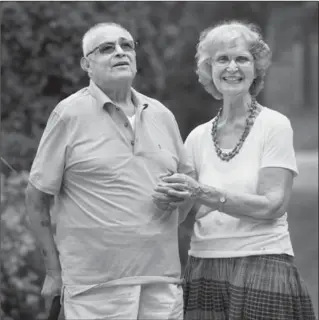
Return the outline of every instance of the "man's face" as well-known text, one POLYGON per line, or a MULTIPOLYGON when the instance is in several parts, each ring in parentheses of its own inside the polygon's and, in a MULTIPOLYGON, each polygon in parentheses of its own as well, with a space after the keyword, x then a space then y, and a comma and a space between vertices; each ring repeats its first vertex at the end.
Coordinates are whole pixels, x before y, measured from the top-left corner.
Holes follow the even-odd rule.
POLYGON ((117 26, 105 26, 96 30, 91 40, 89 52, 95 50, 85 58, 89 61, 88 72, 92 80, 97 84, 101 86, 125 80, 133 81, 136 73, 136 55, 134 41, 129 32, 117 26))

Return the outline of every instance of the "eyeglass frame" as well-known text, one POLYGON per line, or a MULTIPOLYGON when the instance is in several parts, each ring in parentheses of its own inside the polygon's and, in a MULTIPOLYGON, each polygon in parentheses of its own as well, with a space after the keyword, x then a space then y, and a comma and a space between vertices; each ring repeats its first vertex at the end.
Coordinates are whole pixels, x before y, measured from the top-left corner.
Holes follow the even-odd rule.
MULTIPOLYGON (((118 42, 104 42, 97 46, 86 54, 85 57, 87 57, 95 52, 97 51, 95 50, 100 50, 103 45, 108 44, 112 44, 114 45, 114 49, 113 49, 112 53, 114 52, 117 44, 121 46, 121 44, 118 40, 118 42)), ((139 44, 140 43, 136 40, 137 41, 121 38, 119 39, 122 41, 124 41, 131 42, 133 45, 131 50, 125 52, 131 52, 136 50, 136 48, 139 44)), ((124 51, 125 51, 122 47, 120 48, 124 51)))
MULTIPOLYGON (((218 61, 216 64, 216 58, 215 60, 212 56, 210 59, 212 64, 219 67, 227 67, 232 63, 230 62, 234 61, 237 67, 243 66, 247 66, 252 64, 255 61, 254 56, 251 60, 248 56, 244 55, 238 55, 238 56, 229 60, 229 62, 224 64, 218 64, 218 61), (238 57, 244 57, 248 59, 245 63, 245 64, 238 63, 235 59, 239 58, 238 57)), ((221 55, 221 56, 217 58, 219 58, 223 56, 227 56, 229 59, 229 55, 228 57, 225 53, 225 55, 221 55)))

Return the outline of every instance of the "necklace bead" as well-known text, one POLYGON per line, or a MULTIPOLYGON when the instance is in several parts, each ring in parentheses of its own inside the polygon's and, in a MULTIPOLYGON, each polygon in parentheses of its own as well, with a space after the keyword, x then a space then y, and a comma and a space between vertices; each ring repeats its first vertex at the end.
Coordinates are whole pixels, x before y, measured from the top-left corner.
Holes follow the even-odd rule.
POLYGON ((222 108, 220 108, 215 118, 212 122, 212 125, 211 134, 213 142, 217 156, 223 161, 229 161, 238 154, 242 147, 244 142, 246 139, 254 123, 256 116, 257 107, 257 103, 255 99, 252 99, 251 104, 249 108, 248 115, 245 122, 246 123, 244 131, 242 135, 234 148, 229 152, 223 152, 219 145, 217 137, 217 130, 218 122, 220 118, 222 110, 222 108))

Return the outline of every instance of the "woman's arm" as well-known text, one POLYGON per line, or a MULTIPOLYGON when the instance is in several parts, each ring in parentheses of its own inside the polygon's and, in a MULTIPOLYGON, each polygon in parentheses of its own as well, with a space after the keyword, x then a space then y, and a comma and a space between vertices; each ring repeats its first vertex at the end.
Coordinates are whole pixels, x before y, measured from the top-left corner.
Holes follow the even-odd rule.
POLYGON ((162 186, 158 187, 156 191, 165 193, 170 196, 174 196, 185 199, 194 199, 199 203, 207 206, 214 210, 218 210, 229 215, 236 217, 248 217, 260 220, 266 220, 280 218, 286 211, 292 189, 293 181, 293 173, 288 169, 273 167, 269 167, 260 169, 257 194, 253 194, 223 190, 214 187, 201 184, 188 176, 177 174, 163 178, 163 182, 162 186), (223 197, 227 202, 221 203, 223 197))

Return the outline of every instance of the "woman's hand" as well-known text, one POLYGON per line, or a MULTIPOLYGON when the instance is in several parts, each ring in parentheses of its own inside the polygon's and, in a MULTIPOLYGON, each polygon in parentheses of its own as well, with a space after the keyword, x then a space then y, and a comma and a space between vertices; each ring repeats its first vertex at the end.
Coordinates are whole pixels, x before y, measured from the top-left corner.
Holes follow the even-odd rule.
MULTIPOLYGON (((154 188, 155 192, 152 196, 153 197, 153 201, 159 209, 163 210, 164 211, 170 210, 171 211, 175 209, 177 207, 184 202, 184 200, 180 198, 173 196, 169 195, 167 186, 162 182, 161 181, 155 189, 154 188)), ((165 177, 169 176, 173 174, 171 171, 170 173, 164 174, 159 177, 161 180, 165 177)))
POLYGON ((170 176, 166 176, 162 178, 162 182, 155 188, 157 199, 160 201, 168 203, 172 207, 176 207, 184 203, 189 200, 195 200, 201 190, 198 182, 192 178, 186 175, 177 173, 170 176))

